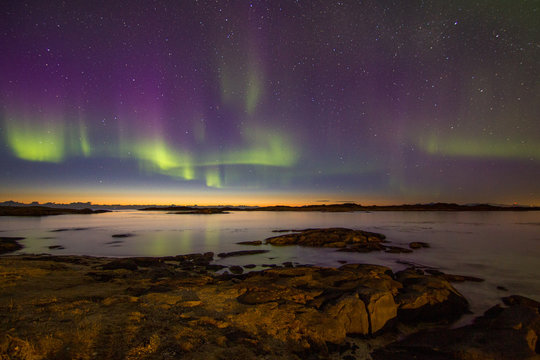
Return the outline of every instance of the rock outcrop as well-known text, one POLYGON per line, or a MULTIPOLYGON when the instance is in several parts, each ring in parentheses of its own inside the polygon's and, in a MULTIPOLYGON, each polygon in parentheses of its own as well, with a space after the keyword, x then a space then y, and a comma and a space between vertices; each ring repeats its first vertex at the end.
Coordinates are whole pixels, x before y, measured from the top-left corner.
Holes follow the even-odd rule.
POLYGON ((315 247, 353 248, 379 249, 376 247, 385 239, 384 235, 376 233, 359 230, 355 230, 344 228, 328 228, 326 229, 316 229, 292 230, 293 233, 267 238, 265 243, 279 246, 288 245, 297 245, 315 247))
MULTIPOLYGON (((448 282, 431 275, 404 272, 395 274, 387 267, 363 264, 346 264, 337 269, 309 266, 279 267, 235 275, 213 273, 212 253, 156 258, 137 258, 115 259, 65 256, 0 257, 0 284, 3 290, 0 296, 0 334, 9 334, 0 338, 0 357, 24 349, 29 353, 16 355, 22 358, 84 358, 83 354, 91 354, 95 358, 127 359, 144 357, 150 359, 173 358, 202 359, 223 357, 253 359, 264 357, 271 359, 327 358, 331 349, 345 344, 349 335, 375 336, 402 320, 410 320, 407 311, 418 310, 424 312, 427 305, 439 310, 431 313, 430 320, 447 319, 466 309, 466 302, 448 282), (452 316, 443 313, 448 308, 452 316)), ((242 268, 229 267, 230 271, 241 273, 242 268)), ((419 321, 425 318, 418 315, 413 320, 419 321)))
POLYGON ((443 319, 450 321, 454 320, 468 310, 468 303, 464 297, 446 280, 440 277, 434 276, 427 276, 421 271, 413 269, 408 269, 403 271, 396 273, 395 277, 403 286, 396 300, 399 304, 398 317, 404 321, 439 321, 443 319))

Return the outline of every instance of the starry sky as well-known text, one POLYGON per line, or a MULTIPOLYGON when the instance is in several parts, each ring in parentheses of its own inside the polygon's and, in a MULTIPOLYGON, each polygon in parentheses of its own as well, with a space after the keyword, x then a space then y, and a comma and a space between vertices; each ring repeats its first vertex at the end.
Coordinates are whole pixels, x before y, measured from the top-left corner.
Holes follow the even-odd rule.
POLYGON ((351 201, 366 204, 433 202, 540 204, 540 0, 421 1, 220 1, 42 1, 6 0, 0 6, 0 201, 91 201, 95 203, 184 204, 300 204, 351 201))

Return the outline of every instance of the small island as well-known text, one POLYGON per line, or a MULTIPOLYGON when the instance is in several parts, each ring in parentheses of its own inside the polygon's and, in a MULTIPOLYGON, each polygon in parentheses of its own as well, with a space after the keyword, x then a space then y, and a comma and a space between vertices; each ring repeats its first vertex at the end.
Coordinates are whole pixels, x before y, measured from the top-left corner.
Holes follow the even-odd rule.
POLYGON ((88 208, 82 209, 58 208, 49 207, 41 206, 0 206, 0 216, 49 216, 54 215, 77 214, 98 214, 102 213, 109 212, 109 210, 93 210, 88 208))

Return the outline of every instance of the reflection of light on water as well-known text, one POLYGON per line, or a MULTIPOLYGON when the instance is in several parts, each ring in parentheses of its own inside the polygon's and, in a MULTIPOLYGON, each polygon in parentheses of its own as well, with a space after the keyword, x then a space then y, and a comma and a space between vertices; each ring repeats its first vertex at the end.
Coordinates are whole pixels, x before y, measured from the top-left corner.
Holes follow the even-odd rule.
POLYGON ((181 247, 184 253, 188 253, 192 252, 192 230, 190 229, 186 229, 180 233, 180 241, 181 247))
POLYGON ((206 228, 205 231, 205 247, 209 249, 215 248, 213 249, 215 249, 219 247, 220 243, 220 229, 214 229, 206 228))

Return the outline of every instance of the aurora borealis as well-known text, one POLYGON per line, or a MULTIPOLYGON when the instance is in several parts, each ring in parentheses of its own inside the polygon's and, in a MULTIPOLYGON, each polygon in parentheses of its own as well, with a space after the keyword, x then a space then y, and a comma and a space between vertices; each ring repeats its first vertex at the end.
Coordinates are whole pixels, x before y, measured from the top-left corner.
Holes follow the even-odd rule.
POLYGON ((0 79, 0 201, 91 201, 100 203, 229 204, 307 203, 352 201, 365 204, 444 201, 540 204, 540 2, 531 0, 435 1, 58 1, 7 1, 1 3, 0 79))

